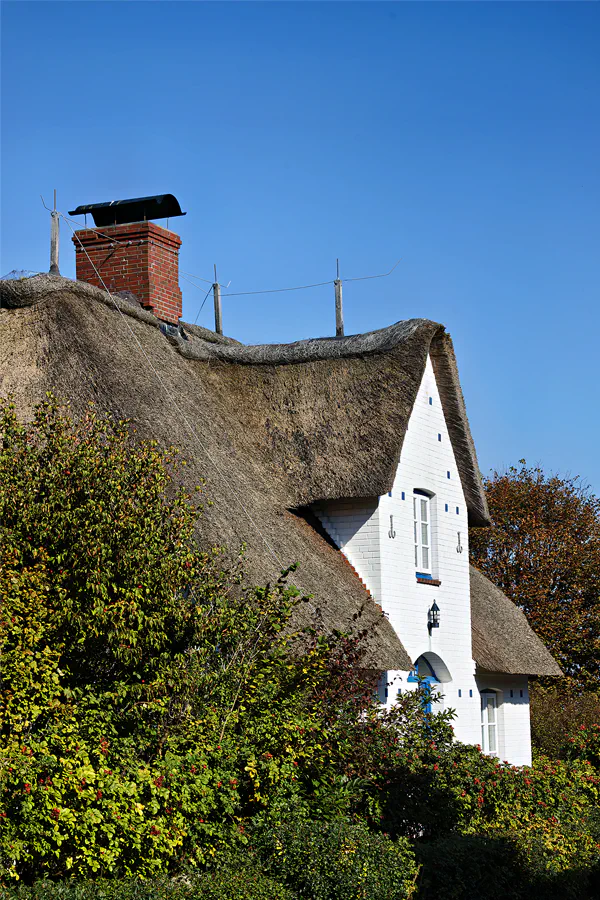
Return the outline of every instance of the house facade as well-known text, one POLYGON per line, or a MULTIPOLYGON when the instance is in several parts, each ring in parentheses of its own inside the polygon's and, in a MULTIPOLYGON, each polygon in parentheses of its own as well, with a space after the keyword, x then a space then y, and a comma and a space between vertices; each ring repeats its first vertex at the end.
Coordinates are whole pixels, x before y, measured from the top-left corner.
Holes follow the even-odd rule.
POLYGON ((181 447, 187 462, 183 482, 191 489, 203 481, 208 503, 196 533, 200 545, 229 547, 233 557, 244 544, 246 578, 257 585, 274 579, 284 567, 296 562, 295 584, 310 600, 296 609, 296 624, 352 632, 358 621, 367 634, 363 664, 382 673, 379 686, 381 704, 393 705, 399 691, 416 690, 422 677, 432 684, 443 707, 455 709, 455 737, 519 766, 530 762, 528 678, 537 675, 561 675, 559 668, 515 605, 469 562, 468 527, 487 527, 489 515, 450 338, 442 325, 425 319, 408 320, 368 334, 301 341, 286 345, 245 346, 222 335, 181 321, 181 295, 178 285, 179 236, 150 222, 115 224, 76 233, 77 281, 50 274, 0 281, 0 395, 10 395, 25 417, 50 389, 76 413, 86 411, 90 402, 116 418, 130 420, 140 436, 181 447))
POLYGON ((373 597, 378 601, 414 663, 413 671, 392 670, 384 672, 379 685, 380 701, 388 707, 392 705, 399 692, 418 688, 417 672, 439 696, 434 709, 449 708, 455 710, 454 731, 458 741, 480 745, 487 752, 516 765, 531 764, 528 677, 524 674, 478 672, 472 651, 471 593, 468 536, 468 510, 432 364, 429 355, 408 423, 392 488, 387 494, 371 499, 332 501, 314 507, 324 528, 352 565, 373 597))

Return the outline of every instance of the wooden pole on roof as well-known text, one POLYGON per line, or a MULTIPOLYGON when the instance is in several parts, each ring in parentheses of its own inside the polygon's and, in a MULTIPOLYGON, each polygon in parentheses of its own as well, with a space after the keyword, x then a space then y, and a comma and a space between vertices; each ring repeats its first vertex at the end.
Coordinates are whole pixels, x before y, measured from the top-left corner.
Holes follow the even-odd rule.
POLYGON ((217 279, 217 269, 215 263, 214 268, 214 274, 213 293, 214 301, 215 323, 215 331, 219 334, 223 334, 222 325, 222 316, 221 301, 220 286, 217 279))
POLYGON ((56 206, 56 188, 54 191, 54 207, 51 213, 51 233, 50 256, 50 274, 56 275, 60 275, 59 266, 59 217, 56 206))
POLYGON ((339 263, 339 259, 336 260, 337 268, 337 276, 334 282, 335 294, 336 329, 336 336, 344 336, 343 308, 342 301, 342 281, 340 280, 339 263))

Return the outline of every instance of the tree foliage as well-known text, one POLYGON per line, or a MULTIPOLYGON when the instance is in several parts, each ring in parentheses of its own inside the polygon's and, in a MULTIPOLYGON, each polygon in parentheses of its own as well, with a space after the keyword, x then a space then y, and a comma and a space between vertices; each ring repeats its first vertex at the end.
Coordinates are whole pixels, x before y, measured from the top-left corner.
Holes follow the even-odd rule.
POLYGON ((293 884, 299 896, 310 900, 406 900, 414 894, 418 869, 407 838, 391 840, 387 834, 375 832, 363 822, 349 823, 345 818, 327 822, 310 820, 305 817, 295 817, 292 809, 284 820, 267 829, 256 828, 256 841, 269 871, 283 881, 293 884))
MULTIPOLYGON (((600 780, 597 729, 575 735, 560 765, 542 761, 531 769, 517 769, 452 742, 451 711, 428 715, 419 692, 404 692, 389 713, 374 699, 374 674, 363 669, 363 635, 326 634, 293 628, 295 606, 306 601, 288 584, 287 571, 272 585, 250 588, 243 579, 243 559, 228 564, 220 550, 200 551, 194 538, 203 493, 189 496, 177 486, 182 461, 177 453, 140 440, 127 423, 115 423, 93 411, 76 420, 50 395, 27 424, 20 421, 10 403, 0 407, 0 857, 6 896, 75 898, 181 896, 222 898, 239 894, 241 882, 248 897, 414 897, 417 873, 412 844, 446 841, 459 861, 466 842, 482 851, 481 863, 508 852, 507 872, 522 872, 547 894, 548 880, 584 873, 576 884, 582 898, 600 846, 596 810, 600 780), (165 880, 183 871, 194 873, 179 881, 165 880)), ((425 851, 419 885, 424 898, 441 889, 425 851)))
POLYGON ((575 740, 582 728, 586 731, 596 724, 600 722, 600 692, 590 691, 579 691, 563 687, 559 679, 557 685, 547 685, 536 683, 531 688, 531 731, 532 743, 537 752, 553 759, 571 758, 570 745, 571 739, 575 740))
POLYGON ((510 467, 506 473, 495 472, 484 482, 492 520, 492 528, 470 530, 471 560, 524 611, 533 629, 546 645, 563 670, 570 686, 576 689, 600 691, 600 500, 581 484, 578 478, 547 475, 540 468, 527 466, 522 459, 518 467, 510 467))
MULTIPOLYGON (((219 550, 201 552, 193 539, 201 504, 177 487, 178 454, 139 440, 127 422, 115 423, 91 410, 77 421, 49 395, 30 423, 20 422, 11 404, 2 408, 0 461, 1 583, 0 648, 3 656, 0 694, 0 847, 11 877, 122 874, 148 876, 189 866, 207 866, 227 849, 247 842, 247 823, 259 812, 295 796, 317 817, 343 816, 359 808, 366 817, 378 817, 385 765, 370 766, 370 748, 399 737, 417 753, 428 741, 418 698, 406 698, 388 720, 380 716, 373 694, 373 675, 360 667, 360 637, 293 632, 292 609, 306 600, 286 584, 286 572, 272 586, 248 588, 239 567, 226 566, 219 550)), ((450 734, 443 716, 431 719, 428 733, 450 734)))

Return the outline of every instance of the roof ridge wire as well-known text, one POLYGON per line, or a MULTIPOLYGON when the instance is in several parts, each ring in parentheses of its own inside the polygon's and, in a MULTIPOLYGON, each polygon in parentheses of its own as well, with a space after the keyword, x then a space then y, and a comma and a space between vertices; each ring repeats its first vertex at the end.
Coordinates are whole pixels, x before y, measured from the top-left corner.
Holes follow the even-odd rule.
POLYGON ((180 270, 180 274, 182 275, 186 275, 192 278, 195 278, 199 280, 207 283, 211 285, 211 287, 214 283, 214 282, 207 279, 205 279, 192 273, 184 272, 180 270))
MULTIPOLYGON (((80 239, 68 221, 68 225, 80 244, 103 286, 106 293, 121 316, 144 358, 152 370, 158 382, 169 399, 178 411, 193 437, 197 440, 216 470, 222 478, 239 507, 246 516, 279 567, 282 571, 286 568, 269 542, 262 533, 252 517, 240 500, 238 493, 233 491, 225 475, 207 448, 203 443, 197 432, 179 405, 176 398, 169 389, 161 377, 130 325, 125 315, 110 292, 80 239)), ((64 218, 64 214, 58 213, 64 218)))
POLYGON ((292 291, 311 288, 332 284, 334 280, 329 280, 324 282, 287 288, 254 291, 242 292, 233 292, 220 295, 223 297, 251 295, 271 293, 292 291))
MULTIPOLYGON (((206 292, 193 324, 196 325, 201 312, 205 304, 206 300, 213 289, 212 283, 206 292)), ((184 273, 180 273, 184 279, 193 286, 200 290, 203 290, 200 286, 191 281, 182 274, 184 273)))
MULTIPOLYGON (((293 291, 307 289, 335 283, 336 279, 332 279, 323 282, 305 285, 276 289, 242 292, 233 292, 221 294, 222 297, 241 296, 293 291)), ((388 272, 374 275, 339 279, 343 283, 348 282, 373 279, 387 277, 396 269, 401 260, 400 258, 388 272)))
POLYGON ((343 282, 350 282, 362 280, 367 280, 379 278, 383 277, 387 277, 392 274, 395 269, 400 263, 402 258, 399 258, 389 272, 374 275, 357 277, 351 278, 345 278, 340 280, 343 282))

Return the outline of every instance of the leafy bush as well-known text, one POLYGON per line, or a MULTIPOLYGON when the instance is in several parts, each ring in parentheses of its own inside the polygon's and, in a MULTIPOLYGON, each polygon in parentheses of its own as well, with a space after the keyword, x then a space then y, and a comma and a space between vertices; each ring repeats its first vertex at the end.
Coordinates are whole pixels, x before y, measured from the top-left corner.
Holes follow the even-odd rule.
POLYGON ((571 758, 568 738, 583 727, 588 730, 593 724, 600 723, 600 694, 596 691, 575 691, 565 686, 545 686, 538 681, 531 686, 531 732, 534 754, 543 755, 553 759, 563 758, 571 758))
POLYGON ((135 879, 118 879, 77 882, 68 881, 58 882, 45 881, 36 883, 31 887, 0 888, 0 900, 295 900, 294 895, 282 885, 265 875, 242 866, 235 872, 227 868, 208 872, 201 876, 180 877, 175 879, 162 878, 150 881, 135 879))
POLYGON ((436 840, 417 843, 416 850, 420 867, 418 900, 479 900, 484 897, 488 900, 527 900, 528 895, 518 872, 513 844, 504 837, 458 834, 454 833, 436 840))
MULTIPOLYGON (((457 744, 444 753, 438 764, 438 797, 446 797, 447 808, 440 808, 440 841, 456 842, 457 848, 479 847, 479 861, 483 870, 486 858, 502 857, 501 869, 517 867, 521 877, 536 883, 564 877, 565 883, 578 883, 574 873, 583 872, 588 878, 600 857, 600 823, 598 815, 600 777, 589 762, 537 760, 532 767, 514 767, 483 754, 476 748, 457 744), (473 843, 463 842, 462 837, 473 838, 473 843)), ((459 865, 460 854, 448 862, 448 866, 459 865)), ((423 878, 430 878, 425 871, 423 878)))
POLYGON ((403 838, 393 841, 386 835, 372 832, 361 822, 352 823, 341 819, 330 822, 315 822, 292 817, 278 823, 264 822, 255 831, 256 842, 265 864, 276 877, 286 883, 301 897, 313 900, 404 900, 414 895, 418 867, 408 840, 403 838))
MULTIPOLYGON (((244 843, 242 820, 269 802, 271 794, 297 791, 299 762, 318 765, 325 722, 320 694, 336 682, 329 670, 344 653, 321 636, 305 635, 304 656, 294 653, 296 636, 286 629, 294 605, 303 601, 287 589, 284 577, 271 588, 245 589, 237 572, 223 572, 220 554, 199 552, 193 534, 201 508, 176 486, 177 454, 137 440, 128 425, 99 417, 93 410, 76 422, 50 396, 27 425, 20 423, 10 404, 0 409, 0 592, 3 598, 0 635, 4 675, 0 689, 0 849, 12 876, 28 879, 42 875, 151 875, 193 864, 201 866, 230 845, 244 843)), ((351 685, 360 695, 359 675, 351 685)))
POLYGON ((600 776, 600 724, 596 723, 592 723, 588 727, 581 725, 573 731, 571 735, 567 740, 564 747, 564 754, 568 759, 589 762, 600 776))
MULTIPOLYGON (((580 853, 588 843, 592 854, 597 835, 591 830, 594 820, 593 814, 598 805, 600 778, 589 763, 537 760, 532 767, 514 767, 493 762, 491 767, 485 758, 474 774, 470 768, 463 775, 464 797, 461 790, 461 829, 472 833, 498 831, 527 831, 535 821, 537 828, 556 834, 561 831, 569 837, 568 843, 574 846, 581 837, 580 853)), ((547 843, 549 851, 553 844, 547 843)))
POLYGON ((547 871, 544 866, 543 842, 529 834, 513 833, 486 835, 453 834, 417 846, 417 857, 421 865, 418 900, 479 900, 484 897, 488 900, 532 900, 537 897, 546 900, 597 900, 600 883, 598 866, 580 868, 576 864, 567 870, 557 873, 547 871))
POLYGON ((361 667, 360 636, 294 634, 290 627, 291 612, 304 599, 286 584, 286 572, 272 587, 246 588, 238 569, 226 570, 219 552, 201 552, 193 540, 201 506, 177 486, 181 463, 175 451, 137 440, 131 426, 98 416, 93 409, 76 421, 50 395, 27 424, 20 423, 11 404, 0 405, 0 589, 3 601, 0 629, 3 677, 0 687, 0 853, 7 862, 2 877, 31 881, 36 878, 152 876, 179 873, 185 866, 201 869, 233 847, 246 845, 245 827, 257 813, 296 798, 313 817, 333 818, 358 813, 379 824, 381 791, 393 762, 400 776, 408 769, 400 761, 426 756, 429 744, 451 740, 445 717, 426 717, 416 697, 403 698, 391 715, 382 714, 373 696, 373 676, 361 667))

